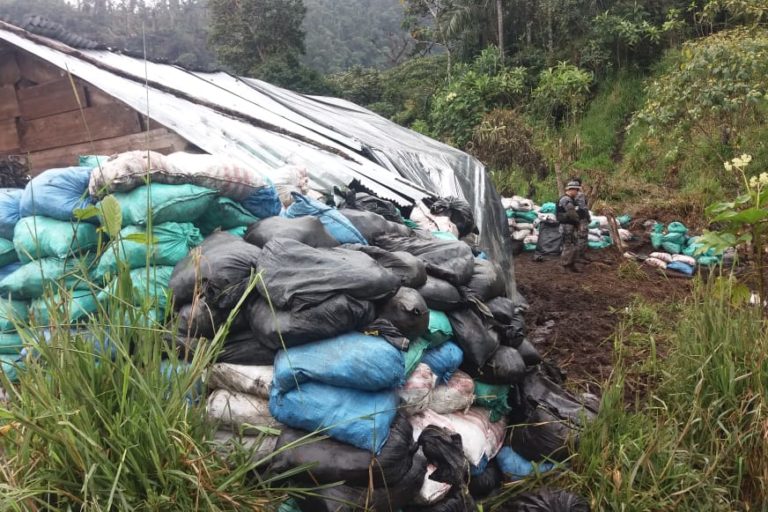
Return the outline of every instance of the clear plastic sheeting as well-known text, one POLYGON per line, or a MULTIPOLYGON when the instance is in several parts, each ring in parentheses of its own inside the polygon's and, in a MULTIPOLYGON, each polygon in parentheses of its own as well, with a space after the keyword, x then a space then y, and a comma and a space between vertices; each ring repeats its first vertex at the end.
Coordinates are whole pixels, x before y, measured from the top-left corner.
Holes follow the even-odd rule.
POLYGON ((108 51, 74 49, 60 42, 32 34, 0 21, 0 40, 52 64, 101 90, 172 130, 207 153, 227 155, 253 167, 268 177, 272 171, 288 164, 307 168, 312 188, 320 190, 357 183, 370 192, 407 210, 416 202, 429 197, 456 196, 471 204, 480 231, 479 246, 494 260, 501 263, 511 294, 515 294, 509 231, 500 198, 488 179, 483 165, 468 154, 400 126, 359 106, 339 99, 301 95, 252 79, 238 77, 225 73, 195 73, 176 66, 151 62, 108 51))

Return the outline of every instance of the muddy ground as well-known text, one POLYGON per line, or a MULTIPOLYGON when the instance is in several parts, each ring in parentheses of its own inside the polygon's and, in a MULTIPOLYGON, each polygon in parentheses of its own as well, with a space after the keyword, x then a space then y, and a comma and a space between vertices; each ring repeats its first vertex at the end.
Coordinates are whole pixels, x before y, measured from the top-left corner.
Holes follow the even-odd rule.
POLYGON ((666 276, 655 269, 642 266, 634 269, 646 275, 634 274, 630 277, 623 276, 620 267, 623 258, 610 249, 589 252, 592 263, 579 265, 581 272, 574 273, 563 270, 557 258, 548 258, 541 262, 534 262, 532 253, 523 253, 515 258, 515 271, 518 289, 530 304, 526 317, 529 337, 546 359, 556 363, 565 371, 571 384, 590 392, 597 393, 612 371, 614 358, 613 349, 613 337, 624 309, 636 298, 655 303, 680 300, 690 293, 691 280, 666 276))

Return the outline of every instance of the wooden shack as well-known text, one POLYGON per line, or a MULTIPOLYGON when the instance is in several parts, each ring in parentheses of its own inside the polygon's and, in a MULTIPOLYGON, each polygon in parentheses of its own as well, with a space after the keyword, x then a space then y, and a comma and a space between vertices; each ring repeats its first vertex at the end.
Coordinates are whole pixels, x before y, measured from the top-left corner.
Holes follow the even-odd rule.
POLYGON ((136 149, 150 149, 165 153, 187 149, 189 145, 187 141, 172 131, 147 118, 115 98, 35 56, 4 43, 0 43, 0 156, 18 155, 27 159, 32 175, 49 168, 77 165, 77 155, 94 154, 109 154, 136 149))

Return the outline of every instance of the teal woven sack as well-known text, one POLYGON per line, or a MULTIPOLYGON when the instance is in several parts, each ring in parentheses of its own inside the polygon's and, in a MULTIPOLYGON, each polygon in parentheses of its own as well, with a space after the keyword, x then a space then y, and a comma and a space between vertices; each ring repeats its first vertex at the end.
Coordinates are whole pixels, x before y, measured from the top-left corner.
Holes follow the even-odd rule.
POLYGON ((424 338, 429 342, 431 347, 439 345, 447 341, 453 337, 453 330, 446 314, 441 311, 430 310, 428 331, 424 338))
POLYGON ((10 355, 11 355, 17 358, 23 347, 23 341, 20 335, 14 331, 9 333, 0 333, 0 357, 10 355))
POLYGON ((675 233, 683 235, 687 234, 688 230, 686 226, 679 222, 673 222, 668 225, 667 229, 668 233, 675 233))
POLYGON ((74 254, 86 251, 95 248, 98 244, 98 237, 95 225, 84 223, 62 221, 41 216, 23 217, 15 226, 13 243, 19 260, 25 264, 35 259, 51 257, 56 258, 66 258, 74 254))
POLYGON ((6 239, 0 238, 0 268, 11 263, 18 261, 18 256, 13 242, 6 239))
POLYGON ((514 218, 524 220, 529 223, 533 223, 538 217, 537 213, 532 211, 528 212, 514 211, 513 214, 514 218))
POLYGON ((34 320, 35 326, 48 326, 51 322, 51 316, 50 307, 56 308, 57 312, 56 319, 60 321, 66 317, 71 324, 97 311, 98 307, 98 298, 92 290, 74 290, 64 295, 56 294, 52 298, 42 297, 34 300, 30 307, 34 320))
MULTIPOLYGON (((170 266, 157 266, 155 267, 142 267, 130 271, 131 287, 131 300, 134 305, 139 306, 148 305, 161 311, 163 311, 167 308, 169 291, 168 286, 174 267, 170 266)), ((118 284, 116 278, 108 285, 107 289, 99 294, 98 300, 103 301, 107 299, 109 294, 116 295, 118 284)))
POLYGON ((487 409, 490 411, 490 422, 496 422, 502 419, 512 410, 508 403, 508 398, 510 387, 509 385, 498 385, 486 384, 475 380, 475 388, 474 392, 475 396, 474 404, 487 409))
POLYGON ((20 355, 16 354, 0 354, 0 368, 7 378, 12 382, 18 382, 18 372, 24 369, 24 363, 18 360, 20 355))
POLYGON ((217 192, 213 190, 189 184, 174 185, 154 183, 154 184, 141 186, 127 193, 115 193, 114 197, 118 200, 122 213, 122 226, 137 225, 147 225, 151 214, 153 224, 160 224, 166 222, 193 222, 208 210, 215 199, 217 192), (151 209, 148 209, 148 200, 151 196, 151 209))
POLYGON ((544 214, 555 214, 556 212, 556 204, 553 202, 547 202, 543 204, 542 205, 539 212, 539 213, 544 214))
POLYGON ((420 362, 426 350, 430 348, 430 343, 426 340, 422 338, 418 338, 417 340, 410 343, 408 350, 404 353, 405 373, 406 379, 413 372, 420 362))
POLYGON ((458 240, 458 237, 452 233, 444 231, 432 231, 431 233, 434 238, 444 240, 449 240, 454 241, 458 240))
POLYGON ((25 325, 29 317, 28 311, 29 305, 27 302, 0 298, 0 332, 12 332, 17 330, 17 324, 25 325))
POLYGON ((239 237, 242 238, 244 237, 247 230, 248 226, 239 226, 237 227, 232 228, 225 230, 229 233, 239 237))
POLYGON ((88 282, 88 268, 93 258, 88 256, 81 259, 72 259, 64 260, 56 258, 45 258, 27 263, 0 281, 0 296, 6 296, 10 294, 13 299, 34 299, 43 295, 47 287, 56 291, 60 285, 67 289, 82 288, 88 282))
POLYGON ((226 230, 243 226, 247 226, 259 220, 240 204, 229 198, 223 197, 219 197, 211 203, 209 209, 195 222, 205 236, 217 229, 226 230))
POLYGON ((95 279, 102 280, 108 274, 114 275, 117 270, 117 258, 124 262, 132 269, 146 267, 148 260, 150 265, 162 265, 173 266, 186 257, 191 249, 202 243, 203 238, 199 230, 191 223, 185 223, 167 222, 153 226, 152 237, 147 237, 145 228, 138 226, 129 226, 121 230, 119 238, 111 243, 104 251, 93 274, 95 279))

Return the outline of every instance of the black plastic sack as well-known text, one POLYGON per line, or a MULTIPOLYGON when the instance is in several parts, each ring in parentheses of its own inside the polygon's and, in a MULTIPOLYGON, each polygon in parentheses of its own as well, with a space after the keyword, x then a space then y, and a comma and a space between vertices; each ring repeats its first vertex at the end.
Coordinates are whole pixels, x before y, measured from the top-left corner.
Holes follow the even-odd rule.
POLYGON ((347 218, 369 243, 376 238, 383 235, 394 235, 407 237, 411 235, 411 230, 404 225, 389 221, 380 215, 373 212, 350 209, 343 209, 338 211, 347 218))
POLYGON ((423 286, 427 280, 426 266, 423 261, 417 257, 402 251, 390 252, 375 246, 365 246, 357 244, 349 244, 342 247, 351 250, 358 250, 368 255, 379 263, 383 267, 389 270, 399 277, 403 287, 416 288, 423 286))
POLYGON ((562 248, 562 235, 560 232, 560 224, 557 222, 541 222, 539 226, 539 233, 535 253, 536 256, 559 256, 562 248))
POLYGON ((325 249, 317 249, 293 240, 275 239, 265 245, 260 255, 258 268, 262 275, 264 286, 257 287, 259 293, 265 298, 268 294, 272 302, 277 308, 298 310, 317 305, 340 293, 362 300, 376 300, 390 298, 400 286, 400 280, 395 274, 381 266, 369 256, 361 252, 339 248, 325 249))
POLYGON ((309 496, 296 502, 303 512, 357 512, 361 510, 368 510, 380 512, 395 511, 414 501, 423 484, 427 468, 427 462, 423 455, 417 452, 413 458, 413 462, 409 471, 403 475, 396 485, 380 486, 371 490, 370 486, 358 487, 342 485, 316 491, 317 496, 309 496))
POLYGON ((472 309, 463 309, 447 313, 454 335, 454 341, 459 345, 463 352, 465 365, 476 369, 484 366, 491 358, 499 347, 499 339, 491 330, 486 327, 480 317, 472 309))
POLYGON ((489 384, 506 385, 512 385, 521 382, 525 378, 526 372, 526 365, 521 355, 516 349, 505 346, 500 346, 496 352, 490 357, 486 364, 479 368, 467 363, 462 364, 461 369, 466 372, 478 381, 489 384))
POLYGON ((445 197, 437 200, 431 205, 430 212, 434 215, 441 215, 448 216, 453 224, 458 228, 460 238, 477 231, 474 215, 471 206, 465 201, 456 197, 445 197))
POLYGON ((383 318, 378 318, 370 324, 364 327, 362 330, 365 334, 372 336, 380 336, 397 349, 403 351, 407 351, 410 345, 410 340, 406 337, 403 334, 391 321, 383 318))
POLYGON ((460 435, 434 425, 428 425, 419 436, 418 443, 429 463, 436 466, 436 470, 430 475, 429 479, 459 487, 463 486, 469 473, 469 464, 463 451, 462 439, 460 435))
POLYGON ((477 259, 474 264, 473 275, 469 282, 465 287, 466 295, 476 297, 483 302, 502 296, 506 294, 506 287, 501 269, 498 265, 488 260, 477 259))
POLYGON ((543 375, 538 370, 528 374, 520 387, 523 403, 527 410, 523 424, 513 426, 511 434, 511 446, 518 453, 529 460, 538 461, 546 457, 559 461, 565 460, 570 454, 570 447, 577 447, 581 429, 596 416, 597 411, 590 403, 586 403, 543 375))
POLYGON ((428 276, 425 284, 417 289, 424 299, 428 307, 433 310, 447 312, 465 308, 466 302, 459 290, 448 282, 431 276, 428 276))
MULTIPOLYGON (((178 322, 177 331, 179 336, 185 338, 195 338, 199 337, 212 338, 218 329, 225 324, 230 312, 221 309, 210 307, 203 297, 190 304, 182 306, 178 314, 178 322)), ((229 332, 239 332, 249 329, 245 313, 241 310, 233 320, 229 327, 229 332)))
POLYGON ((255 341, 254 335, 249 331, 230 334, 226 339, 222 349, 216 359, 217 362, 234 364, 260 366, 269 366, 273 365, 277 351, 271 348, 265 346, 255 341))
POLYGON ((379 313, 379 317, 390 321, 404 336, 413 341, 427 332, 429 325, 429 310, 425 301, 419 293, 419 292, 411 288, 401 287, 394 296, 387 301, 382 307, 379 313))
POLYGON ((480 475, 471 476, 468 488, 471 495, 475 498, 483 498, 489 495, 500 487, 503 476, 495 460, 491 460, 487 465, 485 470, 480 475))
POLYGON ((346 195, 346 201, 345 208, 366 211, 378 214, 389 221, 402 224, 403 220, 400 212, 396 206, 391 202, 363 192, 351 192, 346 195))
POLYGON ((499 334, 500 342, 504 345, 511 346, 515 348, 522 342, 526 334, 525 321, 523 314, 513 301, 504 297, 497 297, 485 303, 497 324, 495 327, 499 334))
POLYGON ((197 248, 192 250, 189 255, 176 265, 170 279, 169 286, 173 293, 177 304, 186 304, 193 301, 196 290, 201 291, 209 306, 224 309, 234 307, 247 288, 250 276, 255 271, 261 250, 236 236, 225 232, 216 232, 210 236, 197 248))
POLYGON ((422 506, 407 506, 402 510, 405 512, 473 512, 477 510, 477 506, 472 498, 469 494, 459 489, 452 489, 450 493, 441 501, 432 505, 422 506))
POLYGON ((459 241, 430 238, 422 238, 415 236, 407 237, 400 237, 392 235, 384 235, 375 239, 373 244, 392 252, 397 251, 404 251, 419 257, 425 262, 428 274, 445 280, 456 286, 467 284, 472 276, 475 260, 471 249, 466 243, 459 241))
POLYGON ((311 464, 311 468, 291 478, 307 483, 331 483, 344 481, 347 485, 365 487, 371 480, 375 487, 396 485, 411 468, 414 455, 419 446, 413 441, 413 433, 411 425, 405 415, 398 415, 392 425, 388 439, 377 457, 369 452, 332 439, 324 439, 310 438, 304 441, 298 441, 310 434, 306 431, 285 427, 279 437, 275 450, 276 455, 270 466, 270 473, 280 474, 304 465, 311 464))
POLYGON ((590 512, 590 507, 588 501, 581 497, 562 490, 551 491, 546 489, 542 489, 538 491, 521 494, 508 503, 505 509, 511 512, 590 512))
POLYGON ((250 297, 246 309, 246 315, 255 340, 267 347, 277 349, 305 344, 310 342, 329 338, 364 327, 374 320, 376 316, 375 308, 372 302, 356 299, 339 293, 316 305, 298 311, 271 309, 266 300, 259 296, 250 297))
POLYGON ((261 247, 271 240, 277 238, 285 238, 298 241, 315 248, 322 247, 327 248, 339 246, 339 242, 328 233, 318 218, 310 216, 295 218, 288 218, 273 216, 259 221, 249 226, 244 236, 245 242, 261 247))
POLYGON ((515 347, 522 357, 526 365, 531 366, 539 364, 542 360, 542 359, 538 351, 533 345, 527 338, 523 338, 520 344, 516 347, 515 347))

